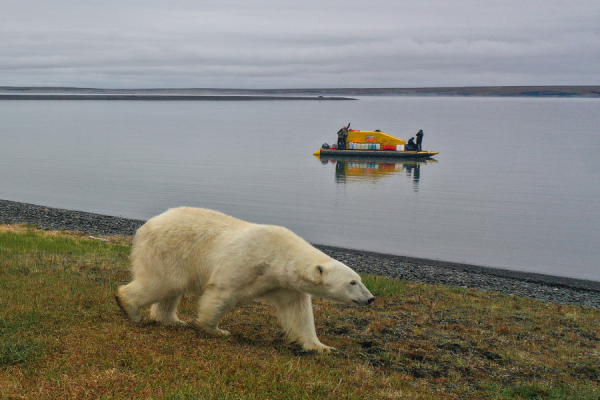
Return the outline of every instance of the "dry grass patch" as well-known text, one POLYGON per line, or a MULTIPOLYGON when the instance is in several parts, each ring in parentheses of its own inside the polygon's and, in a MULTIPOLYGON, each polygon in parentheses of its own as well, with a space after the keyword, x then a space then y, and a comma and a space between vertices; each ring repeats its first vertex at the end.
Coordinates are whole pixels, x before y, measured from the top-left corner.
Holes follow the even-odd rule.
MULTIPOLYGON (((379 299, 367 309, 320 302, 314 303, 317 332, 322 341, 339 349, 332 355, 307 354, 284 342, 272 308, 257 302, 228 312, 221 325, 233 333, 229 339, 213 338, 186 327, 167 327, 147 322, 137 327, 124 320, 112 298, 117 286, 129 280, 129 240, 111 238, 107 242, 68 232, 48 233, 25 226, 0 226, 0 399, 38 398, 63 399, 92 398, 223 399, 335 398, 432 399, 598 399, 600 379, 599 310, 555 305, 495 293, 403 282, 372 276, 364 276, 366 284, 379 299)), ((191 322, 195 313, 195 298, 182 300, 181 317, 191 322)))

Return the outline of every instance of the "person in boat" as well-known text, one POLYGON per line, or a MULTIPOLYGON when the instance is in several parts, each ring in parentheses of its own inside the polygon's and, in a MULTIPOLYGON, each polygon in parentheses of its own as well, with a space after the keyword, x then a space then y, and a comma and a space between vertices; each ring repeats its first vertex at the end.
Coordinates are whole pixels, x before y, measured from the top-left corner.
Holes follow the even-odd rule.
POLYGON ((338 150, 342 150, 346 149, 346 142, 348 134, 348 127, 344 127, 339 130, 337 134, 338 136, 337 148, 338 150))
POLYGON ((422 149, 422 139, 424 135, 423 130, 419 130, 417 134, 416 135, 417 140, 416 141, 416 149, 419 151, 423 150, 422 149))
POLYGON ((417 147, 414 141, 414 137, 411 137, 405 147, 406 147, 406 151, 416 151, 417 147))

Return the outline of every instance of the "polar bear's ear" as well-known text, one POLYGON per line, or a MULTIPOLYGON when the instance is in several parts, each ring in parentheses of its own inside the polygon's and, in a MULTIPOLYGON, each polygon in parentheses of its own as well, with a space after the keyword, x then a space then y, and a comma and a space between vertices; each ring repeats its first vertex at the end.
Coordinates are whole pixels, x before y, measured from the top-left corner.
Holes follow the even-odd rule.
POLYGON ((323 276, 325 271, 325 267, 319 264, 317 264, 313 269, 311 273, 310 274, 310 279, 313 283, 317 284, 321 284, 323 280, 323 276))
POLYGON ((299 275, 301 279, 312 283, 313 284, 321 284, 323 281, 323 275, 325 274, 326 270, 324 266, 319 264, 316 265, 312 264, 299 275))

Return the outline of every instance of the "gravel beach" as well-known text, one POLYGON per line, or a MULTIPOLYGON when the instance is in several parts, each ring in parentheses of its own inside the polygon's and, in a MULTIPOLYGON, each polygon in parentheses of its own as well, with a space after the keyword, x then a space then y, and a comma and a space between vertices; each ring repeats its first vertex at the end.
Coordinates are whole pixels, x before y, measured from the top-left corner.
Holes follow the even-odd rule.
MULTIPOLYGON (((319 245, 315 246, 331 256, 347 264, 358 272, 380 275, 409 281, 479 289, 532 298, 545 302, 600 308, 600 282, 521 272, 441 261, 390 255, 319 245)), ((0 224, 29 223, 48 230, 61 230, 80 231, 90 235, 133 235, 137 229, 144 221, 77 211, 59 209, 4 200, 0 200, 0 224)))

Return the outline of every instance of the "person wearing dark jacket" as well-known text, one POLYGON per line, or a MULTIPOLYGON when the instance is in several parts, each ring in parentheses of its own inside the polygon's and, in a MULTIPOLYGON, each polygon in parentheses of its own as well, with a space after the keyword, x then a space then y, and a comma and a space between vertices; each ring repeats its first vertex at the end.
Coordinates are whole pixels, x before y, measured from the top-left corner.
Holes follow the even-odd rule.
POLYGON ((411 137, 406 145, 406 150, 409 151, 414 151, 417 149, 416 145, 414 141, 414 137, 411 137))
POLYGON ((421 147, 422 141, 422 139, 424 135, 423 130, 419 130, 417 134, 416 135, 417 138, 416 145, 417 150, 421 151, 422 149, 422 145, 421 147))
POLYGON ((339 130, 337 134, 338 136, 337 149, 339 150, 343 150, 346 148, 346 144, 348 133, 348 127, 343 127, 343 128, 339 130))

